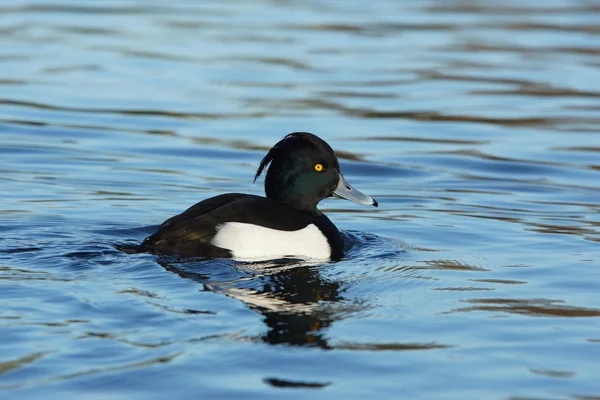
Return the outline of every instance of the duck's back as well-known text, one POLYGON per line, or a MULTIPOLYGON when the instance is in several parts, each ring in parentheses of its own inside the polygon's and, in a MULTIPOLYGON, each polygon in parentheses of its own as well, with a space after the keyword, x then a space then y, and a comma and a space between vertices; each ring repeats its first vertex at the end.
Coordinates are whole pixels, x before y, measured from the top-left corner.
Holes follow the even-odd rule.
POLYGON ((243 260, 265 259, 292 256, 311 258, 336 258, 341 250, 341 239, 338 231, 325 215, 316 216, 296 209, 279 201, 259 196, 235 193, 221 195, 207 199, 191 207, 182 213, 167 220, 161 225, 156 233, 146 239, 136 250, 143 252, 150 252, 164 254, 178 254, 183 256, 232 257, 243 260))

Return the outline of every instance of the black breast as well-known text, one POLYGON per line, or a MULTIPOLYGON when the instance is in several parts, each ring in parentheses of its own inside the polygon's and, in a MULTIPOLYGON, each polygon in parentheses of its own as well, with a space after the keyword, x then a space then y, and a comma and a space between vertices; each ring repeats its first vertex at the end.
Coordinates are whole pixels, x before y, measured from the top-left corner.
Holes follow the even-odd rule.
POLYGON ((331 248, 331 261, 339 261, 343 257, 344 253, 344 245, 342 237, 339 231, 336 226, 332 223, 326 215, 322 214, 321 215, 313 217, 313 222, 321 231, 325 236, 329 243, 331 248))

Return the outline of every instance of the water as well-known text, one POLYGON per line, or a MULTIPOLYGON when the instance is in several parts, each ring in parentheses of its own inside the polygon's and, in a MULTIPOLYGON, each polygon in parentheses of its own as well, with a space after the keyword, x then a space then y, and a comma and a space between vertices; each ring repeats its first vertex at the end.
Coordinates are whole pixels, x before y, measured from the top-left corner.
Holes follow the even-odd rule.
POLYGON ((289 1, 170 2, 146 1, 4 0, 0 6, 0 283, 0 391, 12 399, 49 398, 283 398, 505 398, 586 399, 600 396, 600 268, 600 157, 600 2, 586 0, 531 2, 443 1, 311 2, 289 1), (314 132, 328 141, 341 157, 342 170, 353 185, 381 202, 377 210, 337 200, 324 200, 321 207, 354 245, 340 263, 299 265, 292 263, 251 264, 220 260, 197 262, 119 253, 114 245, 140 242, 162 221, 206 197, 230 191, 262 194, 262 185, 251 180, 263 153, 286 133, 299 130, 314 132))

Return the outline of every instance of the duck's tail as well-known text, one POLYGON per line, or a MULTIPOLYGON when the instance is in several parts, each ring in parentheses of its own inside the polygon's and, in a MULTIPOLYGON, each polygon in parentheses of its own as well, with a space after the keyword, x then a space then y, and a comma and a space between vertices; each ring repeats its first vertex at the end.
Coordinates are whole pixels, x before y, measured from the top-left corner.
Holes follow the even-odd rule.
POLYGON ((131 245, 127 244, 125 245, 119 244, 115 245, 116 249, 124 253, 129 254, 136 254, 144 252, 141 245, 131 245))

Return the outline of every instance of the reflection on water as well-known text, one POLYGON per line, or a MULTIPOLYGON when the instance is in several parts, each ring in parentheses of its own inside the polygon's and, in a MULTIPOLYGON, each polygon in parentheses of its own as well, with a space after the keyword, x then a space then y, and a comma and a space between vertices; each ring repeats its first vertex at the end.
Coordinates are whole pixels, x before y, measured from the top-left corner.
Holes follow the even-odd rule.
POLYGON ((264 322, 269 329, 262 339, 269 344, 309 345, 328 349, 329 345, 323 335, 325 329, 335 320, 334 303, 343 299, 340 293, 340 283, 324 279, 320 276, 318 268, 300 264, 283 263, 285 264, 260 265, 267 271, 247 278, 221 282, 209 280, 204 276, 185 273, 185 269, 194 269, 186 265, 163 265, 166 269, 197 281, 204 285, 205 290, 226 295, 241 301, 264 316, 264 322))
POLYGON ((538 2, 455 0, 347 2, 233 1, 225 2, 59 1, 5 0, 0 6, 0 262, 0 389, 12 398, 88 397, 100 391, 107 396, 161 398, 167 389, 174 398, 305 398, 307 392, 326 398, 475 398, 594 398, 600 395, 595 369, 600 352, 598 281, 599 242, 600 104, 599 2, 591 0, 562 0, 538 2), (227 192, 263 193, 251 179, 264 152, 290 131, 312 131, 327 140, 338 153, 346 177, 382 202, 379 209, 367 210, 331 199, 320 206, 345 234, 348 254, 341 262, 315 265, 279 261, 268 264, 235 263, 230 260, 182 260, 123 254, 114 245, 138 243, 168 217, 209 196, 227 192))
POLYGON ((307 263, 283 260, 279 262, 250 264, 236 263, 238 270, 244 272, 244 277, 222 281, 211 280, 209 276, 193 272, 198 269, 193 262, 162 261, 160 263, 166 270, 201 283, 206 291, 222 294, 241 301, 251 309, 261 314, 268 331, 259 338, 270 345, 314 346, 327 350, 335 349, 373 351, 412 350, 443 349, 451 346, 433 342, 427 343, 384 343, 344 342, 333 345, 328 342, 326 334, 328 327, 333 323, 349 317, 356 313, 364 312, 370 308, 366 302, 343 302, 344 280, 337 281, 324 278, 320 272, 326 266, 307 263))
POLYGON ((519 299, 470 299, 465 302, 477 305, 454 310, 454 312, 463 311, 461 312, 472 311, 495 311, 522 314, 534 316, 549 316, 572 317, 595 317, 600 316, 600 309, 595 309, 563 305, 564 301, 558 301, 546 299, 527 299, 523 300, 519 299))

